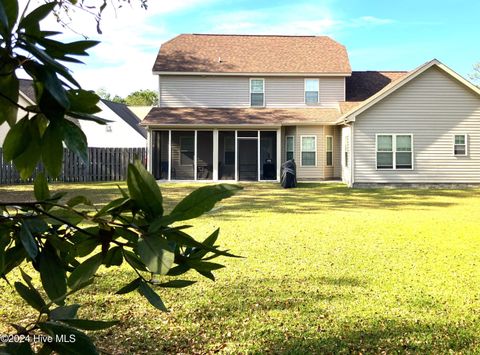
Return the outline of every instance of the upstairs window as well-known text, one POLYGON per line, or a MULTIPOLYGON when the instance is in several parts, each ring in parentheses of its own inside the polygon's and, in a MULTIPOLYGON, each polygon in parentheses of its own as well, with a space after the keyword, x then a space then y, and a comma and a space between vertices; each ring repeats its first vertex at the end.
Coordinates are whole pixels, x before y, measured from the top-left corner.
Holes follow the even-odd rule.
POLYGON ((326 136, 326 166, 333 166, 333 136, 326 136))
POLYGON ((317 148, 316 140, 316 136, 301 136, 301 165, 304 166, 316 166, 316 146, 317 148))
POLYGON ((319 79, 305 79, 305 104, 310 105, 314 105, 319 103, 319 79))
POLYGON ((251 107, 264 107, 265 105, 265 93, 264 91, 265 85, 264 79, 250 79, 250 101, 251 107))
POLYGON ((459 135, 455 135, 454 138, 454 155, 457 156, 466 156, 467 154, 467 135, 465 134, 461 134, 459 135))
POLYGON ((413 169, 412 135, 410 134, 382 134, 377 136, 376 149, 377 163, 376 165, 377 169, 413 169))
POLYGON ((286 160, 293 160, 294 158, 294 136, 286 136, 286 160))

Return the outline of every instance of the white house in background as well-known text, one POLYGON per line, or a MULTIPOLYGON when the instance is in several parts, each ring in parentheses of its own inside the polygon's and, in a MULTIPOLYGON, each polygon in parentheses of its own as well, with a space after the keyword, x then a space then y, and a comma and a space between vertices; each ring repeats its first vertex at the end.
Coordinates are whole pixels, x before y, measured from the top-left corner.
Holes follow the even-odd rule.
MULTIPOLYGON (((87 137, 88 147, 109 148, 145 148, 147 135, 145 129, 139 125, 140 120, 126 105, 105 100, 100 100, 99 105, 102 111, 95 115, 110 121, 107 125, 102 125, 88 121, 81 121, 75 120, 75 123, 79 125, 87 137)), ((23 106, 33 105, 35 100, 35 94, 31 80, 20 79, 20 89, 19 104, 23 106)), ((0 128, 0 146, 2 145, 8 130, 8 124, 4 123, 0 128)), ((18 118, 21 118, 23 112, 19 112, 18 118)))
POLYGON ((89 121, 79 120, 78 123, 87 137, 88 147, 109 148, 145 148, 147 135, 145 129, 139 125, 140 120, 126 105, 105 100, 100 100, 99 105, 102 111, 95 115, 110 121, 107 125, 100 125, 94 122, 89 121))

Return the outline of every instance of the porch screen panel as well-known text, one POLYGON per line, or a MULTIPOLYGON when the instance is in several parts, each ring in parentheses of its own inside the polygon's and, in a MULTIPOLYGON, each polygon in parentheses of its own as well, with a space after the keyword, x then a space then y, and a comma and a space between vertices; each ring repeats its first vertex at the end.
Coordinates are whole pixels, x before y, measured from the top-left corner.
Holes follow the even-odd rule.
POLYGON ((213 180, 213 131, 197 131, 197 180, 213 180))
POLYGON ((154 178, 160 180, 164 180, 168 179, 168 156, 169 136, 168 131, 152 131, 152 167, 154 178))
POLYGON ((171 180, 194 180, 194 167, 195 133, 192 131, 172 131, 171 136, 172 140, 171 145, 171 180))
POLYGON ((272 131, 260 131, 260 180, 276 180, 277 178, 276 167, 278 162, 276 161, 277 155, 277 136, 276 132, 272 131))
POLYGON ((236 153, 235 148, 236 147, 235 140, 235 131, 219 131, 218 144, 218 176, 219 180, 235 180, 235 157, 236 153))

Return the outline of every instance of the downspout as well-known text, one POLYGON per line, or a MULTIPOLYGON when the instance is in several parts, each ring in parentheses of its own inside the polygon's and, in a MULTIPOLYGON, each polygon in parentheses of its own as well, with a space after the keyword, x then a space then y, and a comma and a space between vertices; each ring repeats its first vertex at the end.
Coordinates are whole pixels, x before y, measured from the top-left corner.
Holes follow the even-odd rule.
POLYGON ((350 144, 351 158, 351 177, 350 182, 351 180, 351 186, 349 187, 354 187, 354 178, 355 176, 354 171, 355 167, 354 144, 355 135, 354 134, 354 122, 351 122, 351 140, 350 144))

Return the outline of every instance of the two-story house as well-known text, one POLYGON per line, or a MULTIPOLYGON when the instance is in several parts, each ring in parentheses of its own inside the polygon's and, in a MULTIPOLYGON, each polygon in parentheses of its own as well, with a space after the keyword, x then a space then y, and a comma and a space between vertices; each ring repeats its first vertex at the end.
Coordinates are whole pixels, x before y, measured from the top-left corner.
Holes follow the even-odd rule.
POLYGON ((175 37, 161 46, 152 71, 159 79, 159 106, 152 109, 143 122, 148 130, 149 168, 158 180, 279 181, 282 161, 296 159, 298 180, 341 179, 351 186, 388 183, 480 183, 480 90, 436 60, 429 62, 411 72, 352 72, 345 46, 325 36, 212 35, 188 34, 175 37))

